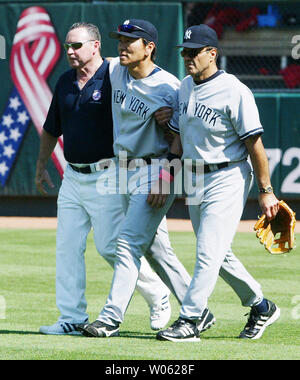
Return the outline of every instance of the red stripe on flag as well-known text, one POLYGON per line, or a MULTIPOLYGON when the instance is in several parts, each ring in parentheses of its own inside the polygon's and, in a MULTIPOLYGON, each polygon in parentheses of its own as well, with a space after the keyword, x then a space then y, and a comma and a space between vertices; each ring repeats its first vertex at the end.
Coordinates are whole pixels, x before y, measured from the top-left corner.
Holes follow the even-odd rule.
MULTIPOLYGON (((58 59, 60 54, 60 44, 54 30, 43 30, 43 26, 53 27, 51 20, 43 20, 40 15, 48 15, 45 9, 40 7, 30 7, 22 11, 19 22, 30 14, 34 17, 29 17, 24 24, 18 27, 12 49, 10 60, 10 68, 13 81, 25 105, 40 136, 43 127, 52 98, 52 94, 50 89, 46 82, 47 77, 52 70, 58 59), (46 41, 36 63, 32 58, 34 51, 39 47, 38 43, 41 38, 46 38, 46 41), (39 69, 43 64, 43 75, 40 74, 39 69), (53 54, 49 54, 52 48, 54 49, 53 54)), ((63 155, 63 139, 59 137, 55 152, 53 152, 52 157, 54 164, 62 177, 66 162, 63 155)))

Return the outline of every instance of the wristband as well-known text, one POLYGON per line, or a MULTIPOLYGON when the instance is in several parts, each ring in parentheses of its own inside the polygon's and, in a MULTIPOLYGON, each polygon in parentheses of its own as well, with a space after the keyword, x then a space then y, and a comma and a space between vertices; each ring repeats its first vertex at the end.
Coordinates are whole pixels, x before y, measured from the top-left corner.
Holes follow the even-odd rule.
POLYGON ((162 168, 160 171, 159 175, 159 179, 161 179, 166 182, 168 183, 172 183, 174 180, 174 176, 173 176, 166 170, 162 168))

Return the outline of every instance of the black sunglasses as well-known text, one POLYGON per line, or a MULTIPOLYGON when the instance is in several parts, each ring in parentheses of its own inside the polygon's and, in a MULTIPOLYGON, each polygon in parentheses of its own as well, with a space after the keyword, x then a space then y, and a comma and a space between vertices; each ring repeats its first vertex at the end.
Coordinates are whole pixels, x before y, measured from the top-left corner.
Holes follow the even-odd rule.
POLYGON ((140 27, 130 24, 123 24, 118 26, 118 32, 125 32, 130 33, 134 31, 142 31, 146 33, 148 33, 145 30, 140 27))
POLYGON ((88 41, 80 42, 64 43, 64 47, 66 51, 70 48, 74 49, 72 50, 77 50, 81 48, 82 47, 84 43, 94 41, 96 40, 86 40, 88 41))
POLYGON ((201 51, 203 51, 204 48, 197 48, 199 49, 193 48, 189 48, 191 49, 183 49, 180 53, 182 57, 188 56, 189 58, 193 58, 197 56, 201 51))

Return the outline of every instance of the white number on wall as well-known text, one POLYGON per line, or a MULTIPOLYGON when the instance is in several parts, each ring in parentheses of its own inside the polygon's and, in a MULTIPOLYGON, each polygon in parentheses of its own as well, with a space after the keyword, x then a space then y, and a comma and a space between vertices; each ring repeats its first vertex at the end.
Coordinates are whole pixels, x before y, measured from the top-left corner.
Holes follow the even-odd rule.
POLYGON ((292 163, 294 159, 298 160, 298 165, 287 175, 282 184, 281 191, 283 193, 300 193, 300 182, 295 182, 300 179, 300 148, 294 147, 292 147, 287 150, 286 151, 284 155, 283 154, 282 164, 286 166, 290 166, 292 163))
POLYGON ((296 193, 300 194, 300 148, 295 147, 291 147, 282 154, 282 150, 278 148, 270 149, 266 149, 266 153, 268 157, 269 163, 269 167, 271 178, 277 166, 281 162, 282 165, 287 166, 291 166, 294 160, 297 160, 297 165, 284 179, 281 186, 281 193, 296 193))

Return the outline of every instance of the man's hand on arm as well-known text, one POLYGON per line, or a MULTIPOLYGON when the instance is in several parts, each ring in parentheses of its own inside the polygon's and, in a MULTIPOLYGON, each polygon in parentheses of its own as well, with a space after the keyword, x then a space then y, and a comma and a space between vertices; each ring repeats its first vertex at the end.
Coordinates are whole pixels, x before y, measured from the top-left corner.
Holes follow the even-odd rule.
POLYGON ((163 107, 162 107, 155 112, 154 115, 155 118, 157 122, 160 126, 165 126, 171 120, 173 113, 173 109, 170 107, 165 107, 167 106, 163 107))
POLYGON ((165 106, 166 107, 162 107, 155 112, 154 115, 155 118, 157 123, 161 126, 164 132, 164 136, 169 145, 170 146, 171 146, 175 136, 175 133, 170 129, 168 124, 171 120, 173 115, 173 109, 165 106))

